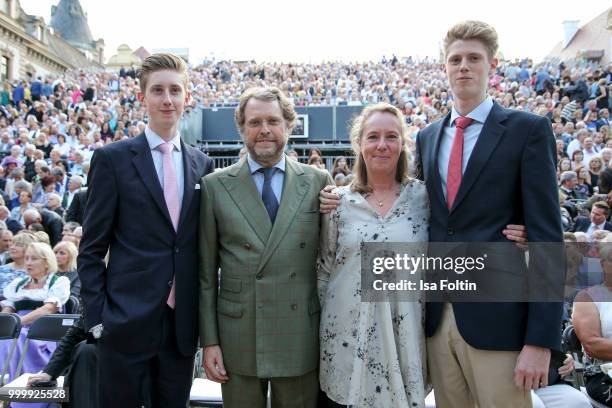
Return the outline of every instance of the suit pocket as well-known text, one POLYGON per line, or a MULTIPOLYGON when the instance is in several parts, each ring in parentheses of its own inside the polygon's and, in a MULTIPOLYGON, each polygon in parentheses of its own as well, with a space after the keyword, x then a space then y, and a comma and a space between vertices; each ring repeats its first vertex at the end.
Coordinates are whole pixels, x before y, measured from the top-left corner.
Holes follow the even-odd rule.
POLYGON ((317 209, 313 209, 311 210, 307 210, 299 212, 298 216, 298 220, 301 222, 318 222, 319 220, 319 210, 317 209))
POLYGON ((242 281, 239 279, 226 277, 222 277, 221 280, 220 286, 221 290, 222 290, 234 293, 240 293, 242 289, 242 281))
POLYGON ((229 317, 236 318, 241 318, 243 314, 243 305, 240 303, 230 301, 223 298, 219 297, 217 303, 217 309, 218 313, 229 317))

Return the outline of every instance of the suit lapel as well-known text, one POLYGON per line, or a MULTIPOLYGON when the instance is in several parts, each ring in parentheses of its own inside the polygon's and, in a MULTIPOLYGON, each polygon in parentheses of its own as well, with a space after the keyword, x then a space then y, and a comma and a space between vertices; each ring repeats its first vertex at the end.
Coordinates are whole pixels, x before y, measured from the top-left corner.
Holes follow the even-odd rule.
POLYGON ((476 180, 484 168, 492 153, 500 141, 506 129, 502 122, 506 119, 507 115, 504 110, 495 102, 484 124, 472 153, 470 157, 455 200, 451 212, 454 210, 465 197, 476 180))
POLYGON ((156 204, 166 219, 172 227, 172 222, 168 211, 160 182, 156 172, 149 146, 144 133, 135 138, 132 146, 132 150, 135 154, 132 161, 145 186, 149 191, 153 198, 154 203, 156 204))
POLYGON ((286 165, 283 186, 283 190, 278 213, 276 219, 260 261, 258 270, 261 270, 278 246, 286 234, 299 210, 304 196, 310 188, 309 178, 305 176, 303 170, 289 159, 285 159, 286 165))
POLYGON ((442 182, 439 171, 438 160, 440 145, 446 123, 450 120, 450 113, 442 120, 432 124, 432 129, 433 143, 430 150, 429 165, 429 172, 431 180, 431 189, 434 191, 435 195, 445 208, 447 206, 442 187, 442 182))
POLYGON ((269 216, 265 208, 259 192, 256 187, 249 169, 247 161, 243 160, 226 174, 220 177, 220 181, 225 187, 235 204, 260 240, 265 244, 268 240, 272 226, 269 216))
POLYGON ((188 210, 192 201, 194 193, 195 184, 197 177, 196 170, 196 164, 193 153, 187 145, 181 141, 182 149, 182 154, 184 174, 184 189, 178 228, 179 231, 186 219, 188 210))

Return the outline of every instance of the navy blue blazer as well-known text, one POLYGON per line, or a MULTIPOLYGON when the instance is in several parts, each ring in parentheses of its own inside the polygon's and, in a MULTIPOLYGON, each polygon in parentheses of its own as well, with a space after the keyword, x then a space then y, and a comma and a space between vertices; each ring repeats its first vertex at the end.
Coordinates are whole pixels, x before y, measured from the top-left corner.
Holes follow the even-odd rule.
MULTIPOLYGON (((444 127, 450 119, 450 114, 419 132, 417 136, 417 173, 426 182, 431 208, 430 242, 508 242, 502 233, 507 224, 526 224, 530 242, 562 242, 563 238, 555 170, 556 166, 555 140, 550 123, 546 118, 519 111, 506 109, 495 103, 484 124, 467 166, 453 206, 449 212, 443 193, 437 158, 444 127)), ((555 349, 560 348, 562 303, 452 303, 459 331, 466 342, 476 349, 519 351, 526 344, 555 349)), ((432 336, 438 328, 442 313, 442 303, 428 303, 426 309, 426 336, 432 336)), ((559 282, 563 282, 565 271, 559 270, 559 282)))
POLYGON ((200 178, 214 170, 213 161, 203 153, 181 142, 184 170, 184 192, 178 230, 174 230, 145 135, 141 134, 135 138, 110 144, 96 150, 93 156, 89 176, 88 198, 83 221, 83 233, 78 260, 78 273, 82 283, 81 295, 84 305, 85 330, 99 323, 103 323, 105 340, 115 349, 128 353, 156 351, 160 347, 163 313, 174 276, 176 280, 176 338, 180 352, 186 356, 193 355, 196 349, 198 332, 198 245, 197 222, 199 215, 200 196, 198 188, 200 178), (102 262, 108 250, 109 258, 107 266, 102 262))

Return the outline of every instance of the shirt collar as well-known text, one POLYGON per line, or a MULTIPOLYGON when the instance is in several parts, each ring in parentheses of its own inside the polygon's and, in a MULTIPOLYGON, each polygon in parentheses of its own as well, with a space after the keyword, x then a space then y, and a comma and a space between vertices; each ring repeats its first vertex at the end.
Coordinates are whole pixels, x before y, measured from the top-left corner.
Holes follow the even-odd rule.
POLYGON ((606 222, 605 220, 603 223, 599 224, 593 224, 595 223, 591 222, 591 227, 595 227, 594 226, 598 227, 598 228, 603 230, 606 222))
MULTIPOLYGON (((491 110, 493 106, 493 101, 491 97, 487 96, 478 106, 469 113, 466 116, 483 125, 485 121, 491 110)), ((450 119, 450 125, 454 125, 454 122, 456 118, 461 116, 453 106, 450 119)))
MULTIPOLYGON (((146 126, 145 131, 145 136, 147 140, 149 146, 152 151, 156 149, 162 144, 167 142, 162 139, 159 135, 154 132, 150 127, 146 126)), ((177 151, 181 152, 180 134, 177 130, 177 133, 174 138, 169 141, 175 147, 177 151)))
MULTIPOLYGON (((247 160, 251 174, 253 174, 263 167, 263 166, 251 158, 250 154, 247 154, 247 160)), ((286 163, 285 156, 283 153, 280 160, 273 166, 277 168, 283 172, 285 172, 286 163)))

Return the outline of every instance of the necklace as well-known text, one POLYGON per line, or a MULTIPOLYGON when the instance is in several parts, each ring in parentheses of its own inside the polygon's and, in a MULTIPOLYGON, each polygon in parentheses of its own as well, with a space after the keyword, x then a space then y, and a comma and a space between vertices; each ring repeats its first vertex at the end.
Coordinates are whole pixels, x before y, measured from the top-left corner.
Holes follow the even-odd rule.
MULTIPOLYGON (((377 203, 379 207, 382 207, 384 203, 389 196, 389 194, 388 193, 384 195, 383 199, 379 199, 374 192, 373 190, 371 193, 371 194, 377 203)), ((398 193, 394 192, 392 192, 396 194, 398 193)))

